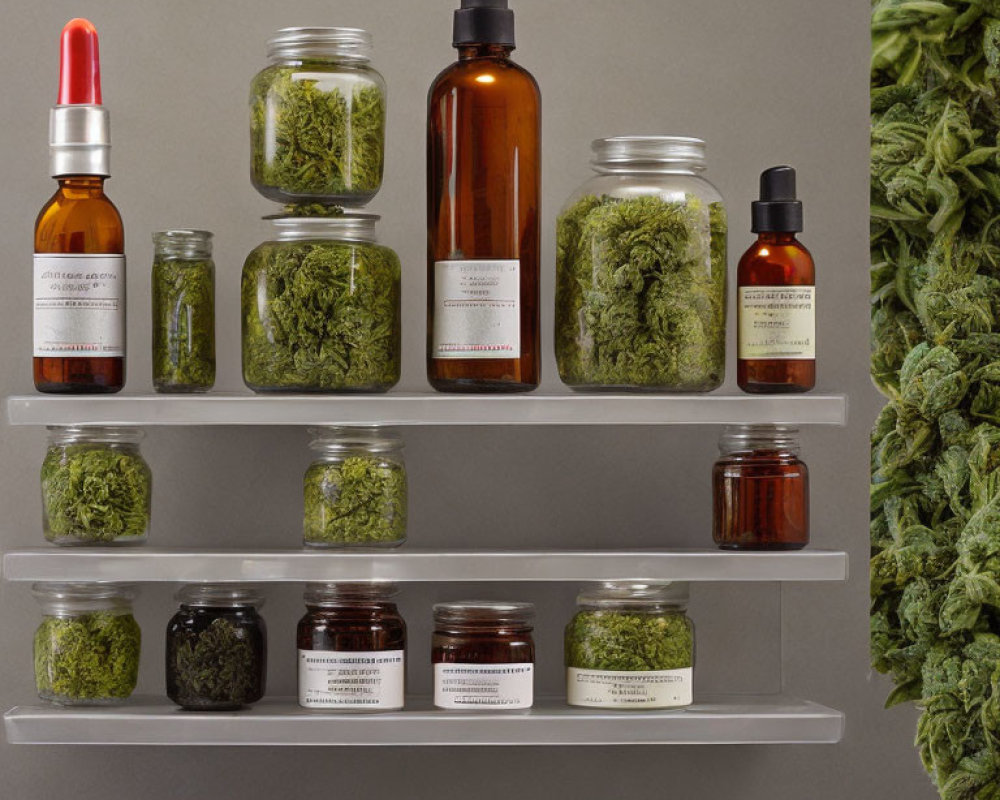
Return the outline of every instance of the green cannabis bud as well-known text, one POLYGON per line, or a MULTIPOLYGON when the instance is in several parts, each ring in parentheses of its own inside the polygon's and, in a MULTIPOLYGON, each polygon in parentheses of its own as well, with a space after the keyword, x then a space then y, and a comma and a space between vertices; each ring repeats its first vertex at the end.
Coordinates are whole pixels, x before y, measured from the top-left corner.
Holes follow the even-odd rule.
POLYGON ((185 708, 235 709, 259 700, 263 695, 265 653, 261 623, 257 620, 251 625, 236 624, 223 616, 218 616, 200 630, 172 621, 167 638, 167 694, 174 702, 185 708))
POLYGON ((580 611, 574 617, 565 630, 565 666, 580 669, 614 671, 662 671, 692 667, 694 654, 693 631, 689 621, 684 614, 651 614, 597 611, 580 611))
POLYGON ((152 343, 153 381, 157 392, 184 392, 203 391, 212 387, 215 381, 215 324, 214 313, 215 297, 214 264, 209 260, 186 260, 171 258, 156 258, 152 271, 152 343))
POLYGON ((242 340, 244 381, 254 391, 296 391, 313 392, 386 391, 399 380, 401 343, 400 300, 401 266, 393 250, 374 244, 349 244, 330 241, 266 242, 252 252, 244 265, 242 283, 242 340))
POLYGON ((405 469, 402 464, 371 456, 349 456, 338 463, 316 462, 306 472, 304 482, 304 539, 307 544, 334 546, 366 545, 375 546, 402 544, 406 537, 407 513, 407 483, 405 469))
POLYGON ((77 704, 111 702, 129 698, 137 683, 141 640, 141 630, 132 615, 107 612, 94 612, 71 617, 46 617, 36 631, 34 638, 34 666, 36 685, 40 698, 58 703, 77 704))
POLYGON ((589 195, 580 199, 561 214, 557 223, 557 254, 555 350, 561 379, 573 388, 630 388, 651 390, 706 391, 719 387, 724 379, 726 324, 726 215, 722 203, 707 204, 691 194, 683 201, 668 201, 652 195, 626 199, 589 195))
POLYGON ((59 543, 106 543, 144 538, 149 530, 152 476, 149 467, 137 451, 98 444, 68 444, 49 447, 41 468, 41 480, 45 535, 48 540, 59 543))
POLYGON ((345 201, 366 201, 376 194, 382 183, 386 110, 385 95, 381 86, 368 80, 356 81, 353 89, 345 88, 349 83, 330 71, 330 65, 317 62, 294 67, 278 65, 266 68, 255 77, 251 87, 251 122, 252 180, 262 194, 278 201, 325 197, 345 201))

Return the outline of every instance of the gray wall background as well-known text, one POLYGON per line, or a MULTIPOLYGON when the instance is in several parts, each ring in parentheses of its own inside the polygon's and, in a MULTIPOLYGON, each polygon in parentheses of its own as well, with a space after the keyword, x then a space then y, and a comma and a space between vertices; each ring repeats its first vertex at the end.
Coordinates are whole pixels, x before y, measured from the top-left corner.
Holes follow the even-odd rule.
MULTIPOLYGON (((847 735, 839 746, 485 749, 16 748, 0 744, 3 800, 131 798, 414 797, 622 797, 643 795, 734 800, 935 797, 912 748, 913 710, 881 711, 888 683, 870 674, 867 658, 867 429, 879 405, 867 377, 867 113, 868 7, 866 0, 671 0, 517 0, 519 59, 542 86, 544 115, 543 330, 551 330, 555 215, 564 198, 588 175, 589 141, 597 136, 657 132, 701 136, 709 142, 710 175, 730 204, 732 265, 749 242, 749 208, 760 168, 787 161, 799 167, 809 244, 820 268, 820 390, 850 392, 852 421, 846 430, 806 430, 803 445, 813 473, 814 544, 850 550, 853 576, 849 584, 698 586, 690 606, 699 634, 699 690, 772 691, 780 687, 847 711, 847 735)), ((148 288, 152 230, 179 225, 212 229, 217 241, 220 390, 239 390, 238 283, 242 259, 268 232, 259 218, 273 210, 249 185, 246 98, 249 79, 264 63, 264 41, 272 30, 286 25, 350 25, 374 31, 377 64, 391 87, 386 186, 370 207, 383 215, 382 236, 404 263, 404 377, 400 389, 423 389, 424 125, 426 89, 450 60, 451 0, 216 1, 3 0, 0 97, 4 191, 0 197, 0 243, 7 267, 1 299, 0 387, 4 394, 30 391, 30 259, 33 218, 55 185, 47 179, 46 124, 57 86, 57 34, 68 17, 88 15, 101 31, 105 101, 113 113, 113 176, 107 189, 124 214, 130 263, 129 392, 149 391, 148 288)), ((707 428, 607 429, 414 430, 406 432, 412 491, 411 542, 429 546, 709 546, 709 471, 719 430, 707 428)), ((152 542, 159 546, 294 546, 299 542, 300 477, 309 459, 304 431, 293 429, 153 429, 143 447, 156 475, 152 542)), ((44 451, 43 431, 0 427, 0 541, 4 550, 41 543, 37 470, 44 451)), ((38 613, 25 585, 2 585, 0 706, 33 702, 30 644, 38 613)), ((475 593, 529 598, 539 604, 540 693, 561 691, 559 634, 573 607, 572 586, 496 586, 475 593)), ((293 626, 301 611, 300 586, 279 586, 268 591, 271 692, 293 693, 293 626)), ((428 692, 429 603, 468 594, 472 587, 429 586, 407 589, 400 601, 411 628, 411 689, 428 692)), ((162 631, 174 607, 170 586, 145 589, 136 610, 146 636, 140 693, 162 692, 162 631)), ((558 388, 549 340, 545 341, 545 387, 558 388)))

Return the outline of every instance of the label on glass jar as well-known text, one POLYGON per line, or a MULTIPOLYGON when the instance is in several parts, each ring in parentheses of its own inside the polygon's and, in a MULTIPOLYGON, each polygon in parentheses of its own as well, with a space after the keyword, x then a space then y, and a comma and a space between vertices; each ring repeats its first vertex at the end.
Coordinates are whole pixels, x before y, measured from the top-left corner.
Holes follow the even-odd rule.
POLYGON ((434 705, 440 708, 449 709, 498 708, 515 709, 531 708, 533 701, 533 663, 495 664, 440 664, 434 664, 434 705))
POLYGON ((567 671, 567 700, 570 705, 580 706, 622 708, 660 708, 690 705, 693 699, 693 668, 652 671, 612 671, 580 669, 569 667, 567 671))
POLYGON ((743 359, 815 359, 815 286, 745 286, 739 289, 739 331, 738 358, 743 359))
POLYGON ((123 357, 125 350, 125 259, 124 255, 64 254, 34 254, 34 272, 33 353, 35 357, 123 357))
POLYGON ((340 652, 307 650, 299 649, 299 704, 307 708, 367 709, 398 709, 404 706, 405 651, 340 652))
POLYGON ((442 359, 515 359, 520 355, 520 260, 509 260, 452 260, 436 262, 434 267, 435 291, 435 305, 433 318, 432 357, 442 359))

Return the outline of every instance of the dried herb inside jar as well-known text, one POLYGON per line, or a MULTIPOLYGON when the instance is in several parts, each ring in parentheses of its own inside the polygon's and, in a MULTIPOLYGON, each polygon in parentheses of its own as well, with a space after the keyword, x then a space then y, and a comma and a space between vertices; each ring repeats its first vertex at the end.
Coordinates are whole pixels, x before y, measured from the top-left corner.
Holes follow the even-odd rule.
POLYGON ((172 620, 167 637, 167 694, 174 702, 186 708, 236 708, 258 701, 263 694, 265 652, 262 625, 254 612, 241 624, 217 613, 230 614, 234 612, 199 609, 201 619, 190 619, 193 624, 185 625, 179 618, 186 614, 183 610, 172 620))
POLYGON ((152 272, 153 316, 152 324, 153 356, 153 380, 157 390, 202 390, 211 388, 215 381, 214 264, 208 260, 169 259, 155 259, 152 272))
POLYGON ((264 391, 385 391, 396 383, 400 374, 400 263, 393 250, 376 245, 310 241, 264 243, 250 254, 243 270, 242 291, 244 381, 253 389, 264 391))
POLYGON ((52 541, 76 541, 86 543, 98 543, 145 536, 149 525, 151 490, 151 472, 142 457, 136 452, 95 444, 71 444, 50 447, 42 464, 41 479, 46 538, 52 541))
POLYGON ((304 482, 304 540, 311 544, 372 545, 400 543, 406 538, 407 506, 407 485, 405 469, 399 464, 368 456, 350 456, 337 463, 315 462, 306 472, 304 482))
POLYGON ((559 217, 557 225, 556 353, 561 379, 571 386, 656 388, 692 391, 712 390, 722 383, 725 365, 726 282, 726 214, 722 203, 706 204, 690 194, 683 202, 645 196, 626 199, 589 195, 579 200, 559 217))
POLYGON ((386 108, 384 91, 373 83, 357 85, 350 93, 322 78, 302 77, 310 66, 272 66, 258 74, 251 87, 251 140, 253 177, 258 186, 275 188, 287 196, 338 196, 373 195, 380 187, 383 171, 386 108))
POLYGON ((46 617, 36 631, 34 639, 34 667, 36 684, 40 697, 57 701, 97 701, 129 698, 137 682, 141 640, 141 630, 132 615, 103 612, 94 612, 71 617, 46 617))
POLYGON ((565 639, 566 666, 581 669, 615 671, 652 671, 680 669, 693 666, 693 631, 684 614, 655 615, 623 612, 600 612, 580 611, 572 620, 566 630, 565 639))

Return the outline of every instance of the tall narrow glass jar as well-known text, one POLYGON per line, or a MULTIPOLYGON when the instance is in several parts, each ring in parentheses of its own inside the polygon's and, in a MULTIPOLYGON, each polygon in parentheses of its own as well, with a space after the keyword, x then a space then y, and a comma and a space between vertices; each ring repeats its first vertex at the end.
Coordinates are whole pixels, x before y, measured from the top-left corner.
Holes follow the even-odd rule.
POLYGON ((557 223, 555 350, 561 380, 576 390, 703 392, 715 389, 723 382, 725 370, 727 265, 727 216, 721 195, 705 178, 705 146, 702 140, 669 136, 626 136, 594 141, 592 166, 597 175, 582 185, 564 206, 557 223))
POLYGON ((395 584, 383 580, 363 583, 315 583, 308 586, 304 596, 307 612, 300 620, 297 627, 299 704, 306 708, 363 711, 385 711, 402 709, 405 701, 405 672, 406 626, 393 599, 398 591, 395 584))
POLYGON ((809 470, 799 456, 799 431, 796 427, 781 425, 747 425, 728 427, 720 440, 720 457, 713 469, 714 514, 713 535, 715 542, 723 549, 750 550, 798 550, 809 544, 809 470))
POLYGON ((405 541, 407 526, 407 477, 402 454, 403 443, 399 436, 391 431, 377 427, 333 427, 313 430, 314 438, 309 446, 319 455, 304 475, 304 543, 311 547, 397 547, 405 541))
POLYGON ((357 212, 328 217, 276 217, 271 220, 276 230, 275 236, 252 251, 244 264, 241 289, 243 377, 248 387, 257 392, 296 392, 333 393, 386 391, 399 380, 401 364, 401 269, 398 257, 390 248, 377 244, 375 225, 380 217, 357 212))
POLYGON ((159 392, 202 392, 211 388, 215 381, 215 267, 212 258, 212 232, 197 230, 166 230, 153 233, 154 253, 151 282, 152 304, 152 359, 154 388, 159 392))
POLYGON ((49 444, 41 469, 41 485, 44 533, 47 540, 62 545, 138 544, 146 540, 150 523, 152 487, 152 474, 139 449, 142 433, 133 427, 57 427, 49 429, 49 444))
POLYGON ((387 89, 383 77, 369 64, 373 38, 367 31, 351 28, 323 27, 283 28, 268 40, 267 55, 271 63, 252 80, 250 98, 251 176, 254 187, 267 198, 282 203, 308 203, 315 202, 362 205, 370 201, 381 187, 383 171, 387 89))

